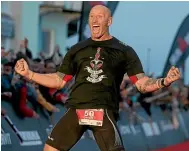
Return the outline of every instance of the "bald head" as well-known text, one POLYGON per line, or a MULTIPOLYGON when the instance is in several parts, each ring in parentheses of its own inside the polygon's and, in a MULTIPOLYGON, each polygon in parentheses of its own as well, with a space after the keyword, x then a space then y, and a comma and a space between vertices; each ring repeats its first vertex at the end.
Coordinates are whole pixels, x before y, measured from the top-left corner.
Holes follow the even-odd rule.
POLYGON ((103 38, 101 37, 103 37, 108 35, 109 37, 109 27, 112 23, 111 11, 106 7, 102 5, 98 5, 94 6, 91 10, 89 14, 89 24, 91 32, 92 38, 98 40, 103 38))
POLYGON ((97 5, 95 6, 91 9, 90 14, 94 12, 94 11, 98 12, 102 12, 108 16, 109 17, 111 17, 111 13, 110 9, 103 5, 97 5))

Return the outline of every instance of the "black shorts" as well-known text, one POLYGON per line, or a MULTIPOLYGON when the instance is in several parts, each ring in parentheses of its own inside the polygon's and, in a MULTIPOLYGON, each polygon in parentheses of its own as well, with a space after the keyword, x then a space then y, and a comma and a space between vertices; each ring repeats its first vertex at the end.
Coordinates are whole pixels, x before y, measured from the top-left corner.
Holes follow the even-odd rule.
POLYGON ((57 124, 56 124, 51 133, 48 137, 48 139, 45 143, 61 151, 67 151, 71 149, 79 140, 87 129, 90 129, 93 133, 96 141, 101 151, 124 151, 124 149, 121 137, 117 127, 116 124, 115 118, 112 111, 110 110, 105 110, 103 125, 101 126, 97 126, 79 125, 77 116, 76 111, 75 109, 68 109, 67 111, 57 124))

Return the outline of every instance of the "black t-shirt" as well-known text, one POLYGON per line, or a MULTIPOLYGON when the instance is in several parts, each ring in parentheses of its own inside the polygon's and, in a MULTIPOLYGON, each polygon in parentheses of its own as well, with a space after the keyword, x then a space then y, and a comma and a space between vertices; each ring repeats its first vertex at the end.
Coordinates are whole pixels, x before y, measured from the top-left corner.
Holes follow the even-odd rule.
POLYGON ((72 88, 69 99, 68 98, 67 103, 68 107, 77 108, 85 108, 83 109, 92 108, 105 108, 114 110, 118 111, 119 107, 120 95, 120 85, 122 81, 124 74, 126 73, 130 76, 140 73, 143 73, 143 69, 140 61, 137 55, 133 49, 129 46, 124 44, 114 37, 112 39, 104 41, 94 41, 90 38, 73 46, 68 52, 65 56, 63 62, 58 71, 66 74, 75 76, 75 82, 72 88))

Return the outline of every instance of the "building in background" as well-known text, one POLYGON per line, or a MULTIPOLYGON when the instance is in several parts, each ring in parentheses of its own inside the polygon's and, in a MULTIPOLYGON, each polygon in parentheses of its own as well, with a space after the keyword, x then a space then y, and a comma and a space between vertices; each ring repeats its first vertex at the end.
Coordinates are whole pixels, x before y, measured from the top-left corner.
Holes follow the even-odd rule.
MULTIPOLYGON (((40 40, 39 40, 41 45, 40 47, 42 51, 45 51, 45 54, 52 54, 55 45, 59 45, 60 49, 66 52, 66 47, 67 47, 66 43, 66 39, 73 33, 72 28, 74 28, 72 22, 77 20, 80 19, 80 14, 82 2, 67 2, 69 1, 61 2, 50 2, 49 1, 42 3, 40 6, 40 17, 39 22, 40 26, 40 40), (72 33, 68 33, 71 31, 72 33)), ((77 32, 77 24, 76 27, 75 32, 77 32)))
POLYGON ((14 19, 11 13, 10 8, 10 2, 6 1, 2 1, 1 4, 1 46, 7 48, 5 49, 10 49, 11 43, 11 42, 14 38, 15 31, 14 20, 14 19))
POLYGON ((54 1, 23 1, 12 1, 10 2, 1 2, 2 6, 1 5, 2 11, 1 10, 2 18, 2 32, 1 36, 2 40, 1 39, 2 46, 4 46, 6 50, 11 49, 18 51, 20 46, 20 41, 27 37, 29 43, 29 47, 32 53, 35 58, 38 54, 38 53, 42 51, 48 56, 52 54, 55 46, 59 45, 61 53, 65 54, 67 46, 66 41, 67 37, 77 32, 77 25, 73 26, 78 23, 73 21, 77 21, 80 17, 80 13, 82 4, 82 2, 54 1))

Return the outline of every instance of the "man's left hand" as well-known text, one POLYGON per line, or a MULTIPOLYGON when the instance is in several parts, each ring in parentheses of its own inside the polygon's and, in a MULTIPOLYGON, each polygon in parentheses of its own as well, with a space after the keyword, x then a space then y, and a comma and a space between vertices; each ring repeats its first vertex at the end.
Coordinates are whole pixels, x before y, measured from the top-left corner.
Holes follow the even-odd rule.
POLYGON ((164 83, 165 85, 169 85, 175 81, 179 79, 180 79, 181 75, 178 68, 177 68, 173 66, 172 66, 168 73, 166 79, 165 77, 164 83))

